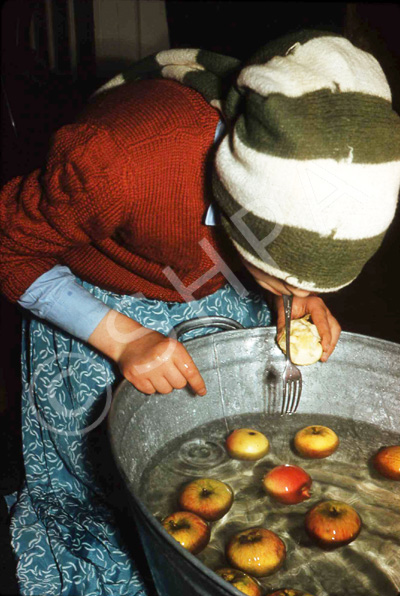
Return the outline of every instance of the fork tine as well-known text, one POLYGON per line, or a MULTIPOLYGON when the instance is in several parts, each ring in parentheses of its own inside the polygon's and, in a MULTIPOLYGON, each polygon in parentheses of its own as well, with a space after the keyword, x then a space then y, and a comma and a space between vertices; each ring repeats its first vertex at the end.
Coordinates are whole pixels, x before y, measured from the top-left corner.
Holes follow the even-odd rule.
POLYGON ((294 408, 292 413, 296 413, 300 400, 300 398, 302 390, 302 381, 301 377, 298 381, 298 392, 296 401, 294 405, 294 408))
POLYGON ((281 415, 285 414, 284 413, 286 401, 286 382, 284 378, 283 381, 283 393, 281 411, 281 415))
POLYGON ((292 381, 292 389, 293 389, 291 401, 288 408, 288 413, 291 414, 293 413, 293 408, 295 401, 296 398, 298 385, 296 380, 292 381))
POLYGON ((291 395, 291 386, 290 381, 289 379, 285 379, 284 383, 283 396, 283 400, 282 404, 281 415, 286 414, 288 409, 288 404, 290 403, 291 395))
POLYGON ((288 407, 288 413, 290 414, 294 413, 294 406, 296 402, 296 396, 298 393, 298 381, 296 380, 294 381, 292 381, 292 385, 293 391, 290 403, 288 407))
POLYGON ((290 411, 290 406, 293 396, 293 381, 290 379, 288 379, 287 383, 289 391, 288 399, 287 399, 286 403, 286 407, 285 414, 288 414, 290 411))
POLYGON ((290 405, 292 400, 293 394, 293 383, 291 379, 289 381, 288 379, 289 391, 289 396, 286 405, 286 409, 285 413, 288 414, 290 413, 290 405))

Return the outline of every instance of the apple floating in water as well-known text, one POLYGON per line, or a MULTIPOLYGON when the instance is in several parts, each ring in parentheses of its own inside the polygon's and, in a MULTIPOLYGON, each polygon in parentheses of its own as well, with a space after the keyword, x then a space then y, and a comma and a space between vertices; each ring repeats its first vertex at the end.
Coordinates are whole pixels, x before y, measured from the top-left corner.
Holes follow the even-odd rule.
POLYGON ((162 522, 162 525, 168 533, 184 547, 193 554, 197 554, 206 547, 210 539, 210 529, 207 523, 197 515, 190 512, 182 511, 178 511, 165 518, 162 522))
POLYGON ((360 517, 355 509, 349 505, 343 502, 335 500, 323 501, 314 506, 306 515, 305 522, 305 527, 308 534, 319 546, 327 548, 336 548, 347 544, 353 541, 360 533, 362 522, 360 517))
POLYGON ((382 475, 393 480, 400 480, 400 445, 395 445, 382 448, 375 455, 373 459, 373 464, 376 470, 382 475))
POLYGON ((272 593, 267 594, 266 596, 313 596, 307 592, 299 590, 297 590, 289 588, 284 588, 279 590, 272 593))
POLYGON ((294 504, 299 503, 311 497, 310 488, 312 484, 312 480, 308 473, 299 466, 284 464, 275 467, 266 474, 263 479, 263 486, 266 492, 279 502, 286 504, 294 504))
POLYGON ((296 434, 294 440, 294 445, 299 454, 308 458, 325 458, 332 454, 337 448, 339 444, 339 439, 336 433, 331 429, 325 426, 319 425, 311 425, 299 430, 296 434))
POLYGON ((284 543, 278 535, 271 531, 261 527, 255 527, 240 532, 234 535, 230 540, 226 548, 226 556, 230 565, 256 577, 263 577, 271 574, 278 570, 282 565, 286 557, 286 547, 284 543))
POLYGON ((215 571, 215 573, 221 577, 226 581, 232 585, 238 590, 247 596, 262 596, 261 588, 258 582, 247 574, 239 570, 230 568, 222 568, 215 571))
POLYGON ((226 484, 216 479, 208 478, 200 478, 189 483, 184 487, 179 496, 179 507, 184 510, 197 514, 207 521, 215 521, 220 519, 228 512, 232 505, 234 496, 231 488, 226 484))
POLYGON ((263 457, 269 451, 269 442, 266 436, 262 433, 256 430, 247 428, 241 428, 233 431, 226 440, 226 448, 231 458, 243 460, 257 460, 263 457))

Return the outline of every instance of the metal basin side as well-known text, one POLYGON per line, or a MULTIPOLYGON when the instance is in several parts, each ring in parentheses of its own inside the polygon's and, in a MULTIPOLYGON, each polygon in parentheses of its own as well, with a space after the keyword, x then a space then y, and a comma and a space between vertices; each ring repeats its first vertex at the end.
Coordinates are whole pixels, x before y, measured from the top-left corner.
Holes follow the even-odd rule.
MULTIPOLYGON (((217 333, 189 341, 185 344, 204 377, 209 392, 203 397, 194 397, 188 388, 165 395, 144 396, 125 380, 117 387, 108 420, 110 441, 115 460, 131 494, 133 509, 145 551, 160 595, 165 596, 214 596, 239 595, 238 591, 226 583, 181 546, 168 534, 140 500, 138 493, 141 475, 155 454, 169 441, 197 427, 212 421, 244 413, 263 412, 272 414, 279 411, 281 395, 280 375, 284 365, 284 356, 275 343, 275 328, 257 328, 217 333), (170 583, 171 567, 175 579, 170 583)), ((304 381, 299 413, 318 413, 331 414, 374 424, 383 429, 398 431, 400 426, 400 345, 366 336, 344 332, 334 353, 328 362, 301 368, 304 381)))

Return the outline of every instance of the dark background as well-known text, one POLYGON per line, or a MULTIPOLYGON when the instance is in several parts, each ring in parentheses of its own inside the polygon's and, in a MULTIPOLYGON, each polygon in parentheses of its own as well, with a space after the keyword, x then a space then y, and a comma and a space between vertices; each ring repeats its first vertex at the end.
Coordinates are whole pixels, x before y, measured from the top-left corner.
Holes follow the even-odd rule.
MULTIPOLYGON (((45 29, 39 25, 45 21, 44 1, 26 0, 9 0, 2 3, 1 34, 2 81, 1 102, 1 158, 0 181, 2 185, 14 176, 26 174, 43 164, 51 135, 59 127, 74 120, 91 93, 104 82, 96 76, 96 68, 92 4, 90 0, 74 0, 78 42, 78 71, 73 75, 69 64, 67 33, 63 17, 66 1, 53 0, 57 43, 56 47, 57 69, 49 70, 45 29), (36 51, 29 48, 29 28, 33 13, 39 26, 39 38, 36 51)), ((379 60, 392 88, 394 109, 400 114, 400 38, 398 34, 400 7, 393 3, 340 3, 236 1, 209 1, 167 0, 166 5, 171 47, 199 47, 246 59, 263 44, 286 33, 304 28, 322 29, 343 34, 359 47, 370 52, 379 60)), ((337 293, 325 295, 326 302, 345 330, 400 342, 400 301, 397 293, 400 257, 400 209, 379 251, 367 264, 357 280, 337 293)), ((19 309, 0 298, 1 367, 0 372, 0 447, 5 469, 2 477, 10 479, 17 487, 22 475, 19 432, 20 358, 20 329, 21 317, 19 309)), ((13 566, 12 559, 0 556, 0 573, 4 578, 13 566)), ((8 594, 16 593, 12 577, 9 577, 8 594)))

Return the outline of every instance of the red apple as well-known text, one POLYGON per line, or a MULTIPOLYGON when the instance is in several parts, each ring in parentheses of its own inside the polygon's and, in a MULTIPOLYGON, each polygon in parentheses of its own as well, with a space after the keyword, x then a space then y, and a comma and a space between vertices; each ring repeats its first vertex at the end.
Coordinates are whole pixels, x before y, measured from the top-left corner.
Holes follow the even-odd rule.
POLYGON ((322 458, 327 457, 333 453, 337 448, 339 444, 339 438, 333 430, 327 427, 319 425, 311 425, 300 430, 295 434, 294 443, 295 447, 299 454, 308 458, 322 458))
POLYGON ((179 498, 179 505, 181 509, 193 512, 208 521, 214 521, 220 519, 228 512, 232 505, 233 501, 233 491, 228 485, 216 479, 208 478, 201 478, 188 483, 181 492, 179 498))
POLYGON ((287 504, 295 504, 303 501, 307 499, 311 496, 310 489, 312 483, 312 479, 305 470, 298 466, 285 464, 275 467, 266 474, 263 479, 263 485, 266 492, 279 502, 287 504))
POLYGON ((206 547, 210 539, 210 529, 207 523, 200 517, 190 512, 182 511, 178 511, 167 517, 162 522, 163 526, 169 534, 185 548, 194 554, 198 553, 206 547))
POLYGON ((377 471, 382 475, 388 478, 395 480, 400 480, 400 445, 391 446, 385 447, 376 453, 373 459, 373 464, 377 471))
POLYGON ((282 565, 286 556, 286 548, 284 543, 278 535, 271 531, 261 527, 255 527, 239 532, 231 538, 226 548, 226 556, 229 562, 232 566, 252 575, 256 577, 261 577, 269 575, 278 570, 282 565))
POLYGON ((247 596, 261 596, 262 594, 260 586, 258 582, 247 574, 239 570, 230 568, 222 568, 215 571, 215 573, 221 577, 226 581, 232 585, 238 590, 242 592, 247 596))
POLYGON ((360 532, 362 523, 360 517, 354 508, 344 502, 332 500, 323 501, 314 506, 307 514, 305 520, 305 526, 308 534, 319 546, 329 548, 334 548, 348 544, 356 538, 360 532))
POLYGON ((241 428, 233 431, 226 440, 226 447, 229 454, 232 458, 243 460, 257 460, 264 456, 269 451, 269 442, 266 436, 260 432, 249 428, 241 428))
POLYGON ((267 596, 313 596, 307 592, 297 590, 289 588, 284 588, 266 595, 267 596))

